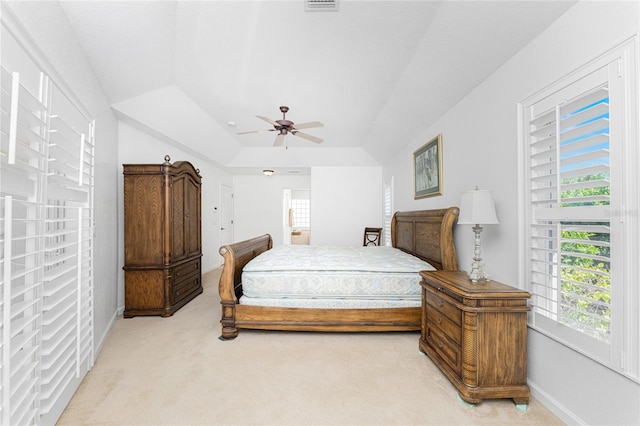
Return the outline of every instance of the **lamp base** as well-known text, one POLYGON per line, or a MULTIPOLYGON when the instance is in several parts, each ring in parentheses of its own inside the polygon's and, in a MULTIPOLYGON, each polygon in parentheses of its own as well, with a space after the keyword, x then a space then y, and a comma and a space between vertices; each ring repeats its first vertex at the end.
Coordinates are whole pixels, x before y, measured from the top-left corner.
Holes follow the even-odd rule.
POLYGON ((489 276, 484 270, 484 264, 481 260, 475 260, 475 258, 473 263, 472 261, 472 266, 471 271, 469 274, 469 279, 473 282, 486 282, 491 281, 489 276))
POLYGON ((485 282, 490 281, 489 276, 485 273, 484 268, 484 264, 481 257, 481 250, 480 235, 483 229, 484 228, 477 223, 472 229, 475 235, 475 241, 474 256, 472 264, 471 272, 469 274, 469 279, 473 282, 485 282))

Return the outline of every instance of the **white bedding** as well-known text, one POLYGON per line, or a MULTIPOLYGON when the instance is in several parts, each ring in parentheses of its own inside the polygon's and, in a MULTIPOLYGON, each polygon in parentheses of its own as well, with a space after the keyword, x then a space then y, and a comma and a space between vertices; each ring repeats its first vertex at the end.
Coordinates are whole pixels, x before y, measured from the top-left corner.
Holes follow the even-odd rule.
POLYGON ((431 265, 400 250, 390 247, 339 247, 284 245, 275 247, 252 260, 244 267, 242 275, 243 295, 240 299, 240 304, 266 306, 333 308, 379 308, 420 306, 421 298, 420 276, 417 271, 434 269, 431 265))

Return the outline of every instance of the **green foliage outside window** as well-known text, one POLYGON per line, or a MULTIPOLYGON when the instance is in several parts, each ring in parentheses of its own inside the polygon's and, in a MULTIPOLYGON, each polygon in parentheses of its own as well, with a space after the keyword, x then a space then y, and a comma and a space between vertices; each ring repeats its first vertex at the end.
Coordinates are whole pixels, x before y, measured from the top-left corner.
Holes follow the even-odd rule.
MULTIPOLYGON (((570 227, 574 230, 562 230, 560 278, 561 282, 560 317, 561 321, 585 333, 604 341, 609 341, 611 313, 611 290, 609 232, 588 231, 589 229, 608 228, 609 222, 591 223, 563 222, 564 226, 570 227), (575 231, 576 225, 584 227, 585 231, 575 231)), ((564 191, 561 199, 576 199, 595 196, 601 200, 581 203, 574 202, 563 207, 591 205, 608 205, 609 186, 603 186, 583 189, 564 191)), ((608 176, 601 174, 592 176, 574 179, 567 183, 590 180, 607 180, 608 176)))

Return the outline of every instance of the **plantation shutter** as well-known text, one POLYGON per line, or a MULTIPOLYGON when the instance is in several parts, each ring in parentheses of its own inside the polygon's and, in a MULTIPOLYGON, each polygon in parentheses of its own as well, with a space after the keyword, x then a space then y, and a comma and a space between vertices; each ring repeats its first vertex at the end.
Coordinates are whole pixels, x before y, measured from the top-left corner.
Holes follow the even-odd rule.
POLYGON ((393 215, 393 204, 392 193, 393 177, 384 182, 383 187, 383 245, 387 246, 391 246, 391 223, 393 215))
POLYGON ((43 245, 43 202, 44 190, 42 183, 46 175, 46 150, 47 146, 46 109, 40 98, 29 92, 20 80, 20 73, 11 73, 2 66, 0 73, 2 105, 0 114, 1 132, 0 165, 2 194, 0 201, 2 212, 2 254, 1 258, 2 278, 2 424, 30 424, 37 423, 39 412, 41 325, 41 305, 43 245))
POLYGON ((51 420, 55 421, 66 404, 60 407, 59 401, 71 383, 74 391, 78 381, 91 366, 93 358, 93 313, 92 298, 93 276, 93 212, 92 208, 93 166, 93 127, 57 87, 53 86, 51 100, 50 139, 47 184, 43 298, 42 353, 42 415, 57 413, 51 420))
POLYGON ((0 367, 2 407, 1 412, 2 424, 55 424, 82 379, 93 363, 93 208, 94 124, 34 62, 2 26, 2 40, 0 143, 0 207, 1 211, 0 242, 2 252, 0 289, 2 346, 0 367))
POLYGON ((527 113, 528 150, 529 246, 528 273, 532 294, 534 324, 602 359, 610 359, 611 328, 610 227, 610 184, 611 180, 610 159, 610 90, 609 80, 613 65, 606 65, 572 84, 529 106, 527 113))

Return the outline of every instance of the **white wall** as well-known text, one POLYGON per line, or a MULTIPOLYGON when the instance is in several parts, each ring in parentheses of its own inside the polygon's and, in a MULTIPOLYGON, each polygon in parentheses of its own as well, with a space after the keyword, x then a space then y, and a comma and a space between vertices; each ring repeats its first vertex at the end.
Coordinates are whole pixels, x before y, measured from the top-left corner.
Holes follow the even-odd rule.
POLYGON ((150 163, 157 164, 163 163, 165 155, 169 155, 172 163, 178 161, 189 161, 199 171, 202 178, 202 266, 203 274, 221 265, 222 257, 217 253, 220 246, 220 230, 218 224, 218 213, 220 205, 220 187, 221 183, 231 186, 233 177, 219 167, 202 158, 186 152, 177 145, 172 145, 156 138, 128 124, 119 122, 118 162, 117 167, 118 209, 117 214, 119 227, 118 238, 119 249, 118 264, 118 280, 119 284, 118 299, 118 307, 121 313, 124 307, 124 274, 122 270, 124 263, 123 185, 122 164, 150 163))
MULTIPOLYGON (((497 280, 518 286, 518 212, 517 103, 584 64, 640 31, 640 2, 601 2, 581 1, 461 101, 383 168, 383 177, 394 176, 395 210, 408 210, 459 205, 461 192, 476 187, 493 190, 500 224, 487 226, 483 234, 483 255, 489 273, 497 280), (421 200, 412 200, 412 152, 438 133, 443 133, 444 169, 444 196, 421 200)), ((528 377, 533 394, 569 423, 604 424, 640 424, 640 384, 609 369, 529 328, 528 377)), ((472 231, 468 225, 457 225, 455 235, 461 268, 468 269, 473 257, 472 231)))
POLYGON ((310 245, 319 245, 358 246, 362 244, 364 226, 382 226, 382 183, 380 167, 312 167, 310 176, 283 176, 276 174, 269 177, 262 175, 234 175, 234 208, 235 212, 234 241, 239 241, 267 233, 271 234, 275 245, 282 244, 283 207, 282 198, 283 189, 288 188, 295 189, 310 188, 311 229, 310 236, 310 245))
POLYGON ((311 174, 311 223, 312 228, 311 245, 356 246, 363 244, 364 227, 382 227, 383 214, 382 205, 382 169, 378 167, 313 167, 311 174))
MULTIPOLYGON (((116 316, 117 296, 117 231, 118 227, 117 214, 117 193, 116 189, 117 175, 117 122, 109 107, 108 103, 92 70, 85 58, 62 10, 57 2, 3 2, 3 13, 9 12, 14 15, 28 34, 24 40, 29 44, 33 43, 46 59, 42 67, 58 81, 63 83, 95 119, 96 126, 95 167, 95 191, 94 212, 95 222, 94 301, 94 330, 96 352, 97 356, 116 316)), ((10 15, 2 18, 9 19, 10 15)))
MULTIPOLYGON (((281 175, 277 173, 271 176, 266 176, 262 174, 248 175, 237 175, 233 176, 234 194, 234 241, 240 241, 266 234, 271 234, 275 246, 283 244, 283 227, 284 223, 283 200, 283 189, 299 189, 310 188, 310 175, 281 175)), ((312 217, 311 224, 311 241, 316 234, 315 224, 312 217)), ((313 190, 311 196, 311 209, 313 209, 313 190)))

